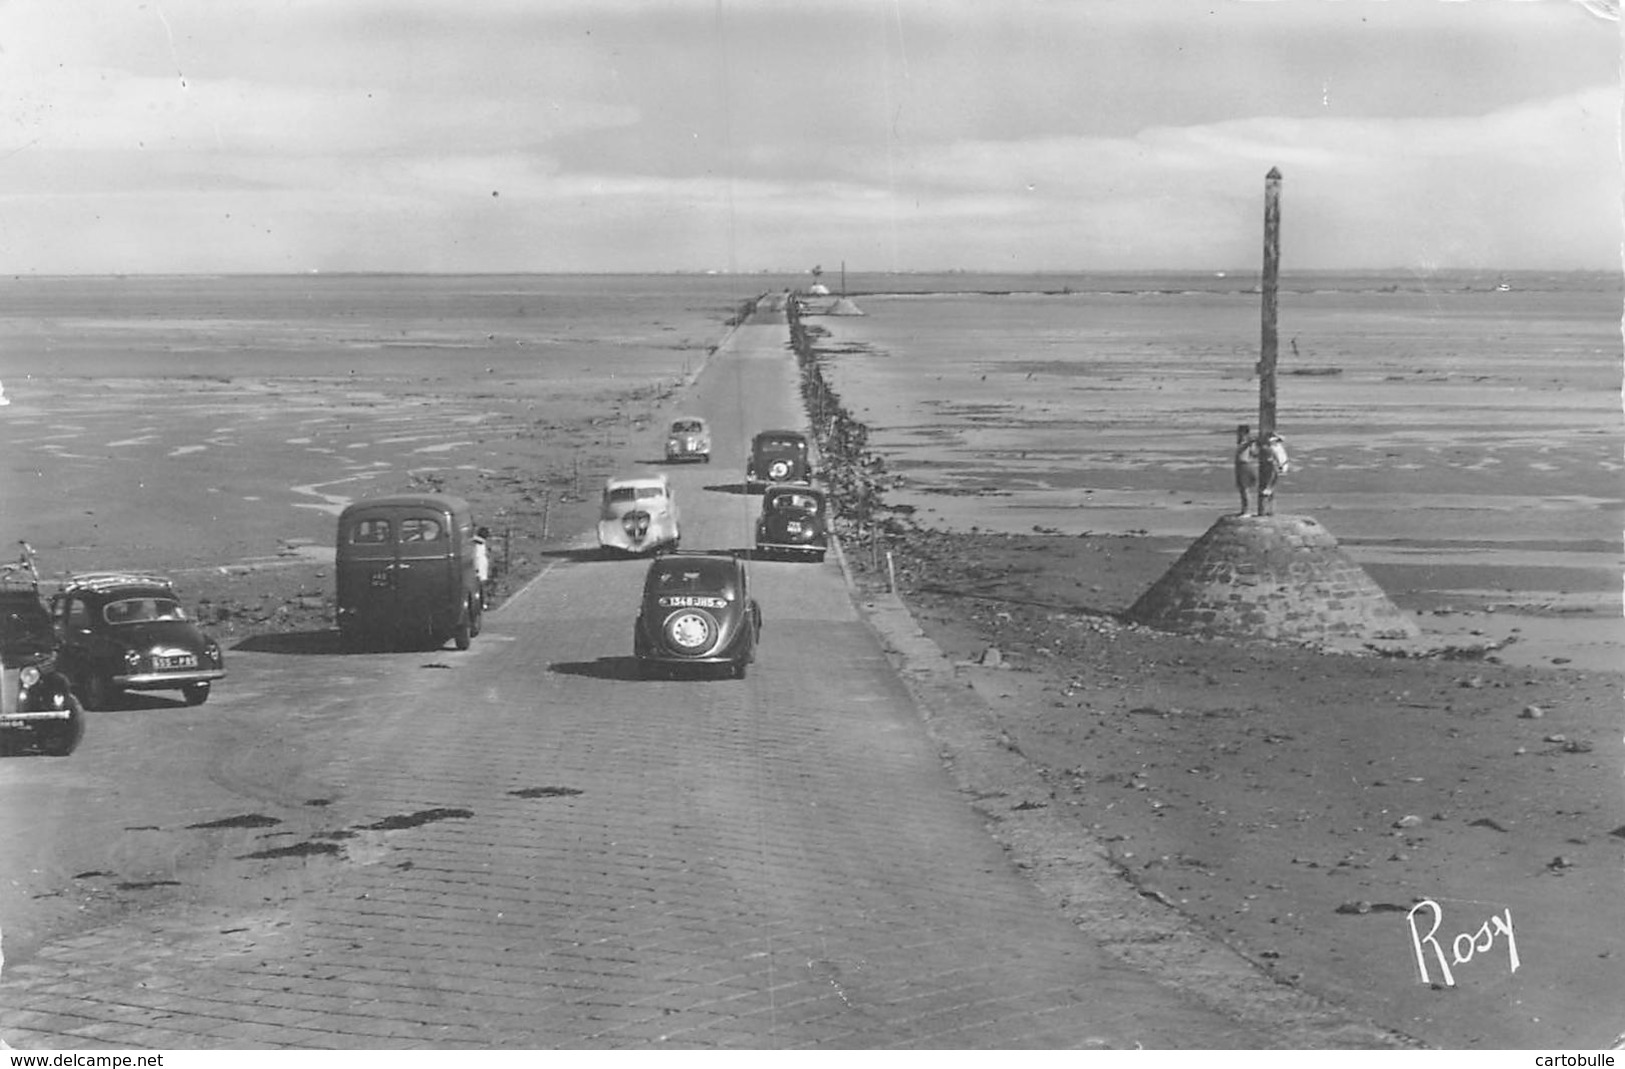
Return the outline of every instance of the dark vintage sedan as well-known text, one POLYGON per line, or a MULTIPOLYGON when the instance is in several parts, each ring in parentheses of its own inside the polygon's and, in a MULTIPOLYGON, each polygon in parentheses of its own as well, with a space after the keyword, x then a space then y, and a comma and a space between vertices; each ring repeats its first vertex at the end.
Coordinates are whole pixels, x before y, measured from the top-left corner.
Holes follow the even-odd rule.
POLYGON ((58 664, 73 682, 74 690, 90 709, 114 708, 125 691, 179 690, 187 705, 201 705, 210 694, 212 684, 226 675, 220 645, 200 631, 182 607, 170 579, 150 574, 97 573, 75 576, 51 599, 51 613, 61 644, 58 664))
POLYGON ((805 557, 820 561, 824 560, 829 543, 827 498, 823 491, 808 486, 790 485, 773 485, 764 492, 759 516, 756 525, 756 551, 758 556, 784 556, 805 557))
POLYGON ((50 756, 69 756, 77 746, 83 734, 84 714, 67 678, 56 667, 58 641, 48 611, 38 595, 38 579, 31 562, 0 569, 0 750, 7 753, 29 749, 50 756))
POLYGON ((746 465, 746 487, 766 483, 809 483, 814 475, 806 435, 790 430, 766 430, 754 436, 746 465))
POLYGON ((749 665, 754 662, 762 624, 760 607, 751 596, 745 563, 729 554, 679 554, 653 560, 647 572, 639 612, 634 626, 633 647, 640 674, 646 678, 707 666, 723 668, 735 678, 744 678, 749 665))

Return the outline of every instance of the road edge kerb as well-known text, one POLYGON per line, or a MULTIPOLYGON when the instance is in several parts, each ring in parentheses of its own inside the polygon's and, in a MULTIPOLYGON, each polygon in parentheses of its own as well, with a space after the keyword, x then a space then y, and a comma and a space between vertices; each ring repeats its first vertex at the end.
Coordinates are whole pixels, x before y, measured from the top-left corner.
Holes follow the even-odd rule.
POLYGON ((858 586, 838 538, 830 541, 855 611, 871 630, 907 689, 919 717, 956 785, 985 820, 988 832, 1007 852, 1011 861, 1068 920, 1119 960, 1234 1020, 1254 1026, 1269 1045, 1293 1048, 1423 1048, 1418 1040, 1359 1016, 1286 981, 1271 976, 1237 948, 1201 930, 1175 907, 1153 903, 1110 859, 1108 851, 1072 816, 1056 811, 1054 791, 1002 730, 990 709, 943 651, 927 636, 898 594, 865 592, 858 586))

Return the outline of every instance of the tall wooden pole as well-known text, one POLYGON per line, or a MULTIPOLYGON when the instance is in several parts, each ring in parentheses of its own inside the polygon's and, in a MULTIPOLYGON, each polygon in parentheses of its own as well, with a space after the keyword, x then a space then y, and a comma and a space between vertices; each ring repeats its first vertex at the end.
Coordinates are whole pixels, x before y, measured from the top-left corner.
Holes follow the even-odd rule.
POLYGON ((1277 302, 1280 244, 1280 199, 1281 173, 1273 166, 1266 176, 1262 294, 1261 356, 1258 367, 1260 395, 1258 437, 1258 486, 1257 515, 1262 516, 1272 509, 1272 498, 1265 495, 1264 489, 1273 485, 1276 475, 1267 442, 1276 429, 1276 373, 1278 353, 1277 302))

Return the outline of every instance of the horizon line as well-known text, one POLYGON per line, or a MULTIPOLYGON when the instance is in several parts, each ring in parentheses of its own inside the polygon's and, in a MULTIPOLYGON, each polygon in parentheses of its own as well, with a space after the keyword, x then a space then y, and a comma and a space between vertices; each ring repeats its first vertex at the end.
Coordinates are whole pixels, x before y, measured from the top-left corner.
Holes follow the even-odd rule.
MULTIPOLYGON (((383 277, 699 277, 758 278, 764 276, 791 277, 813 276, 811 270, 766 269, 738 271, 699 269, 588 271, 492 270, 488 271, 380 270, 230 271, 196 271, 0 272, 1 276, 17 281, 32 279, 120 279, 383 277)), ((894 277, 957 275, 994 277, 1056 277, 1104 275, 1156 276, 1161 275, 1254 278, 1263 276, 1262 269, 1162 268, 1084 268, 1020 270, 967 268, 846 270, 847 275, 894 277)), ((1625 274, 1625 268, 1581 267, 1550 268, 1530 267, 1389 267, 1303 268, 1281 271, 1281 275, 1398 275, 1418 277, 1446 274, 1625 274)))

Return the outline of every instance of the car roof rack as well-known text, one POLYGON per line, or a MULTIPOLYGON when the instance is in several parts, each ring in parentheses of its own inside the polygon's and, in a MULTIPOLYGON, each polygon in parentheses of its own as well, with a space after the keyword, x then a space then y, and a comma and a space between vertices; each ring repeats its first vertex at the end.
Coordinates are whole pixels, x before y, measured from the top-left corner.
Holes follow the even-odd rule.
POLYGON ((166 577, 149 573, 123 572, 89 572, 70 575, 64 584, 64 589, 99 591, 124 586, 155 586, 173 591, 173 581, 166 577))
POLYGON ((0 566, 0 589, 11 591, 31 591, 37 595, 40 581, 37 569, 34 562, 34 551, 26 540, 18 540, 21 551, 18 561, 0 566))
POLYGON ((19 563, 0 566, 0 592, 38 592, 39 582, 36 574, 24 564, 19 563))

